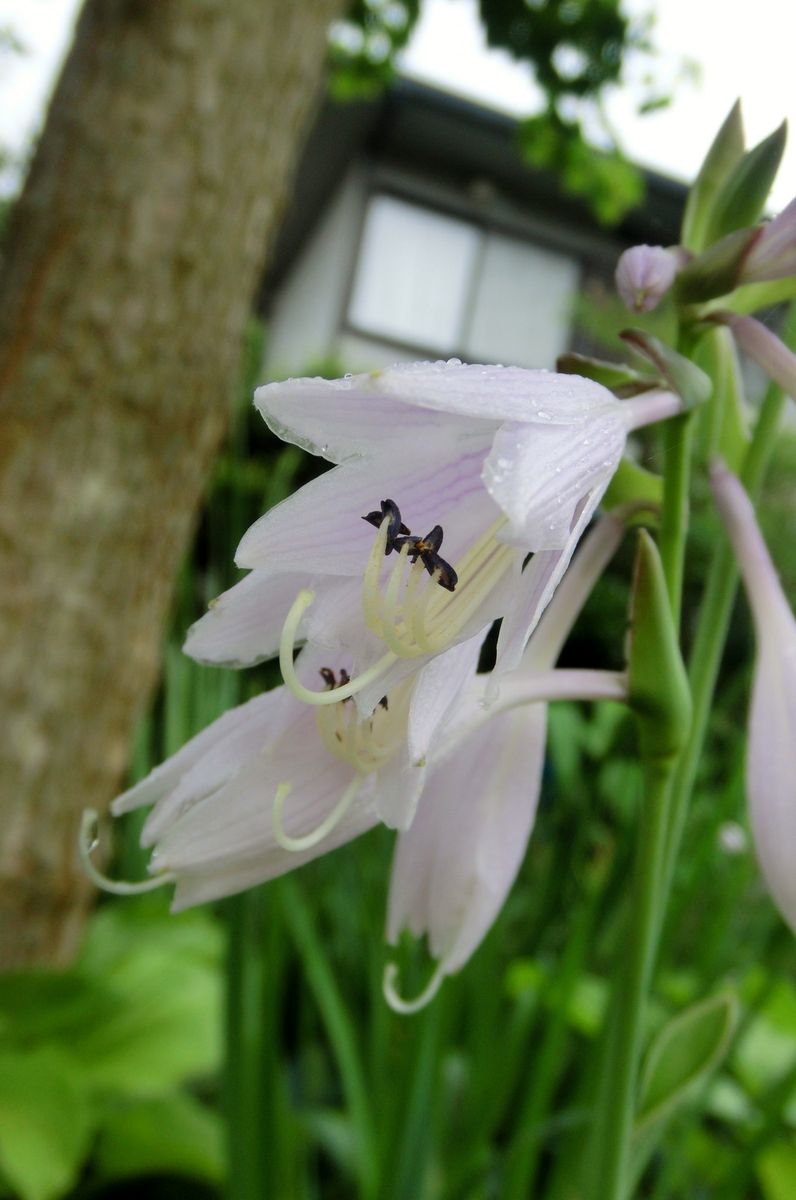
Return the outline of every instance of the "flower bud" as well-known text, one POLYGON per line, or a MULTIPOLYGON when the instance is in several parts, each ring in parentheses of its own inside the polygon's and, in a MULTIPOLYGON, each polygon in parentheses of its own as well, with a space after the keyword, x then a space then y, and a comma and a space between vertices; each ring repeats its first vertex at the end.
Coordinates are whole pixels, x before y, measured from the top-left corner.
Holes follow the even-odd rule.
POLYGON ((615 273, 615 282, 621 298, 629 311, 639 313, 648 312, 654 309, 673 284, 678 266, 677 252, 660 246, 638 245, 627 250, 620 256, 615 273))
POLYGON ((776 218, 760 227, 758 234, 747 251, 741 270, 740 283, 764 282, 796 275, 796 198, 776 218))
POLYGON ((737 556, 754 620, 757 642, 757 655, 749 717, 746 781, 751 826, 758 858, 768 889, 784 918, 796 933, 796 872, 794 868, 794 849, 796 845, 796 628, 796 624, 755 518, 753 507, 741 484, 720 462, 712 469, 712 485, 718 506, 737 556))

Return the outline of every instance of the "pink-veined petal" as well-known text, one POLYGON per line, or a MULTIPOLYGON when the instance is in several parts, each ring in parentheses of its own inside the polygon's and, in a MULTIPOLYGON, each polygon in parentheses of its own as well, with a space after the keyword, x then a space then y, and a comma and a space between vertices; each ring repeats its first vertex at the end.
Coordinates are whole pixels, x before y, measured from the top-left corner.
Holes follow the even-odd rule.
POLYGON ((552 421, 562 424, 577 424, 600 408, 612 407, 617 403, 612 394, 599 384, 579 376, 524 368, 451 362, 402 364, 373 373, 371 386, 382 393, 397 396, 409 403, 426 409, 498 423, 514 421, 544 425, 552 421))
POLYGON ((308 584, 308 575, 295 571, 280 573, 265 570, 252 572, 212 602, 207 613, 189 628, 183 648, 185 653, 200 662, 236 667, 252 665, 275 656, 278 652, 280 637, 285 618, 300 589, 308 584))
MULTIPOLYGON (((317 735, 314 712, 304 709, 268 754, 249 759, 221 789, 199 801, 169 826, 158 843, 153 861, 158 868, 175 872, 226 869, 241 859, 294 857, 275 841, 272 819, 274 798, 281 784, 292 785, 286 804, 284 825, 287 833, 296 838, 318 827, 356 777, 352 767, 328 754, 317 735)), ((318 852, 323 852, 327 839, 322 840, 318 852)), ((345 818, 340 824, 345 829, 345 818)))
POLYGON ((274 689, 228 711, 189 741, 175 754, 158 766, 142 780, 116 798, 110 811, 116 816, 159 802, 177 787, 182 777, 205 758, 217 754, 223 760, 226 754, 225 746, 236 745, 240 737, 258 736, 271 726, 277 733, 279 729, 279 715, 284 689, 274 689))
POLYGON ((392 451, 402 444, 405 451, 439 440, 441 452, 449 451, 455 438, 483 433, 479 421, 422 408, 382 389, 373 374, 363 374, 332 380, 318 378, 294 379, 269 384, 255 391, 255 404, 274 433, 284 440, 335 462, 392 451))
POLYGON ((621 458, 625 443, 625 427, 618 402, 614 408, 592 418, 577 429, 554 426, 542 429, 512 424, 501 427, 484 467, 484 483, 490 494, 509 519, 509 529, 503 536, 528 550, 538 551, 563 548, 569 541, 574 513, 583 496, 597 488, 604 491, 621 458))
POLYGON ((429 773, 425 793, 412 826, 398 840, 391 878, 387 936, 394 942, 403 927, 417 935, 428 933, 432 955, 443 961, 447 974, 461 968, 495 920, 520 867, 535 816, 544 759, 546 707, 542 704, 520 712, 507 713, 484 725, 471 740, 429 773))
POLYGON ((258 520, 243 537, 235 559, 239 566, 284 571, 304 571, 309 574, 362 575, 376 532, 362 517, 370 511, 377 510, 382 499, 389 498, 396 502, 409 529, 422 535, 469 498, 483 489, 479 476, 490 441, 478 438, 448 458, 442 458, 432 448, 417 447, 412 454, 399 453, 337 467, 309 483, 258 520))
POLYGON ((485 633, 483 629, 474 636, 432 659, 420 672, 412 693, 408 725, 408 752, 411 761, 418 762, 426 758, 436 736, 475 676, 485 633))
POLYGON ((607 480, 581 501, 575 513, 568 541, 560 550, 542 550, 534 555, 522 574, 522 585, 517 590, 514 603, 504 616, 498 639, 496 662, 491 676, 492 694, 496 692, 501 675, 517 667, 530 638, 567 568, 578 543, 601 499, 607 484, 607 480))

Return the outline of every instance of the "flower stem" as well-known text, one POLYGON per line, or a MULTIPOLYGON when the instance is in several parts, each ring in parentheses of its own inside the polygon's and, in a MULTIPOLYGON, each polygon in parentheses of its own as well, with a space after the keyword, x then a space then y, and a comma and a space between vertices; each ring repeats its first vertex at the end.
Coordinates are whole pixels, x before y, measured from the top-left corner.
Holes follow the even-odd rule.
MULTIPOLYGON (((725 536, 720 534, 708 571, 696 629, 689 670, 693 707, 692 730, 672 781, 671 811, 664 872, 662 881, 663 897, 668 893, 683 833, 688 807, 705 738, 714 693, 738 582, 738 572, 733 551, 725 536)), ((778 386, 771 385, 761 406, 753 437, 746 454, 740 477, 753 500, 758 496, 775 441, 785 398, 778 386)))
POLYGON ((635 1095, 647 997, 654 961, 659 926, 660 896, 669 813, 668 796, 673 761, 646 764, 645 783, 630 900, 630 917, 625 954, 614 992, 612 1008, 606 1027, 608 1041, 596 1104, 590 1164, 589 1191, 594 1200, 621 1200, 625 1197, 635 1105, 635 1095))
POLYGON ((227 1200, 261 1200, 267 1191, 264 1130, 266 1126, 263 1061, 264 999, 264 976, 259 930, 263 896, 261 888, 231 898, 227 903, 228 939, 226 982, 226 1041, 227 1053, 224 1082, 228 1157, 227 1200))
POLYGON ((679 629, 686 542, 688 527, 691 451, 693 439, 693 414, 687 413, 668 422, 664 428, 664 484, 659 546, 675 628, 679 629))

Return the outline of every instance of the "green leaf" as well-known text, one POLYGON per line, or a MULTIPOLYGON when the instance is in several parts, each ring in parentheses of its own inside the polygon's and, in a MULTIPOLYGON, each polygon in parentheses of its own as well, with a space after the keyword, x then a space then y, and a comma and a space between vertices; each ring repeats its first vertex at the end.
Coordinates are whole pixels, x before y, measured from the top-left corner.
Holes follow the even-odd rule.
POLYGON ((784 120, 775 131, 745 154, 736 165, 722 187, 714 205, 707 233, 707 245, 734 231, 755 224, 760 218, 783 155, 787 136, 787 124, 784 120))
POLYGON ((650 523, 650 512, 660 510, 663 489, 661 477, 627 458, 622 458, 603 499, 603 504, 609 510, 618 506, 628 504, 644 506, 643 516, 646 524, 650 523))
POLYGON ((85 1079, 78 1064, 56 1048, 46 1047, 29 1052, 0 1051, 0 1169, 16 1193, 24 1200, 48 1200, 68 1193, 77 1179, 89 1146, 93 1117, 85 1079))
POLYGON ((165 914, 131 904, 110 904, 93 919, 80 965, 87 974, 102 977, 114 1000, 114 1010, 100 1022, 85 1021, 72 1039, 72 1049, 81 1058, 93 1086, 134 1095, 152 1095, 169 1090, 184 1080, 216 1071, 221 1059, 221 980, 217 967, 220 960, 220 929, 206 913, 190 913, 164 920, 165 914))
POLYGON ((655 367, 664 382, 682 398, 685 409, 689 410, 708 401, 712 392, 712 384, 710 379, 696 364, 650 333, 639 329, 627 329, 620 332, 620 337, 633 351, 655 367))
POLYGON ((694 1084, 703 1080, 718 1065, 725 1053, 737 1021, 738 1005, 734 993, 724 992, 693 1005, 670 1020, 658 1033, 649 1049, 641 1075, 636 1126, 638 1130, 665 1120, 687 1097, 694 1084))
POLYGON ((768 1146, 761 1152, 756 1161, 756 1171, 762 1190, 763 1200, 792 1200, 796 1193, 796 1144, 793 1140, 787 1141, 782 1140, 768 1146))
POLYGON ((744 135, 740 101, 736 101, 711 145, 687 199, 682 228, 681 241, 688 250, 699 251, 704 248, 712 210, 720 190, 744 154, 744 135))
POLYGON ((595 381, 618 394, 633 395, 650 387, 649 373, 644 375, 628 365, 571 352, 558 357, 555 369, 561 373, 575 374, 595 381))
POLYGON ((225 1175, 224 1140, 221 1119, 189 1095, 179 1094, 150 1099, 110 1108, 101 1124, 94 1159, 95 1168, 103 1181, 156 1173, 172 1173, 216 1184, 222 1182, 225 1175))

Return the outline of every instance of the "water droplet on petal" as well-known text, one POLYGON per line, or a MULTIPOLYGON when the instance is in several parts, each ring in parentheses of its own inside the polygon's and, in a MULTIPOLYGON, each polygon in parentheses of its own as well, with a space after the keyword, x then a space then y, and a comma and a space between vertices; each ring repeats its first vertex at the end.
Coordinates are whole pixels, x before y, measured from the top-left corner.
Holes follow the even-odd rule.
POLYGON ((447 366, 457 366, 462 365, 462 360, 456 357, 452 357, 447 360, 447 366))

